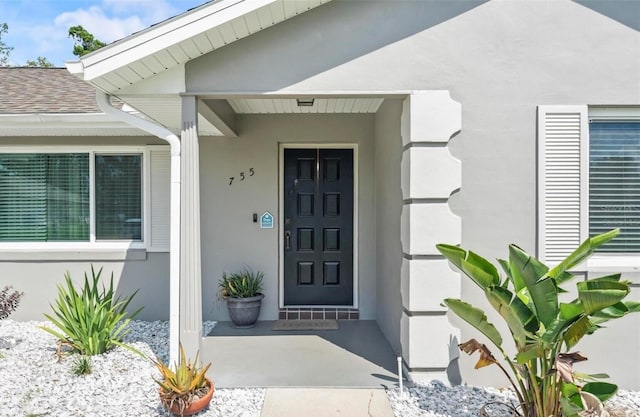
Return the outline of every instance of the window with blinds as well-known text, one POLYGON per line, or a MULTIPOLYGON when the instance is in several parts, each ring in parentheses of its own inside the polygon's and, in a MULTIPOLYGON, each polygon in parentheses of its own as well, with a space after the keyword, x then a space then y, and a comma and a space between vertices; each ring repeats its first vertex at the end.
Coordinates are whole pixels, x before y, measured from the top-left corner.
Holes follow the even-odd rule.
POLYGON ((600 248, 600 252, 633 253, 640 252, 640 121, 615 121, 611 120, 589 122, 589 234, 594 235, 619 227, 621 231, 619 236, 600 248))
MULTIPOLYGON (((143 154, 97 154, 93 152, 81 153, 0 153, 0 242, 85 242, 103 240, 143 240, 143 196, 143 154), (92 219, 90 199, 93 190, 95 213, 92 219), (93 172, 90 172, 90 159, 94 157, 93 172), (95 228, 95 235, 91 234, 92 224, 95 228)), ((166 219, 161 219, 156 223, 163 224, 166 219)))
POLYGON ((142 240, 142 155, 110 155, 95 155, 95 190, 96 240, 115 240, 119 239, 142 240))
POLYGON ((61 154, 0 154, 0 241, 41 241, 89 241, 89 159, 87 153, 61 154))

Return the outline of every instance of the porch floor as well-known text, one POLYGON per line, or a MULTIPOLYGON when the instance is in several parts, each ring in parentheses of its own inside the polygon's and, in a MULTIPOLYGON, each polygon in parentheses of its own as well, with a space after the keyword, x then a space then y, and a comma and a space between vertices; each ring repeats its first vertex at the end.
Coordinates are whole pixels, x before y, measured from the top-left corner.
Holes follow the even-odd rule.
POLYGON ((209 335, 203 339, 202 361, 212 363, 209 373, 219 388, 257 387, 325 387, 380 388, 394 385, 397 381, 397 363, 396 356, 379 329, 376 321, 353 320, 339 322, 339 330, 299 331, 271 331, 274 321, 260 321, 254 329, 233 329, 230 322, 219 322, 209 335))

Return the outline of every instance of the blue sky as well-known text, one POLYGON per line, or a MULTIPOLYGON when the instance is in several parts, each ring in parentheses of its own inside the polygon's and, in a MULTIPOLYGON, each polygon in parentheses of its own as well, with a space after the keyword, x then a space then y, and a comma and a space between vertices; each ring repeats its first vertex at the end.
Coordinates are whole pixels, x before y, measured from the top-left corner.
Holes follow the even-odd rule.
POLYGON ((11 65, 24 65, 27 60, 32 60, 39 56, 47 57, 55 66, 64 66, 65 61, 78 59, 72 54, 73 41, 67 37, 69 26, 81 25, 100 40, 109 43, 206 2, 206 0, 0 0, 0 23, 8 23, 9 32, 1 38, 6 45, 14 47, 10 55, 11 65))

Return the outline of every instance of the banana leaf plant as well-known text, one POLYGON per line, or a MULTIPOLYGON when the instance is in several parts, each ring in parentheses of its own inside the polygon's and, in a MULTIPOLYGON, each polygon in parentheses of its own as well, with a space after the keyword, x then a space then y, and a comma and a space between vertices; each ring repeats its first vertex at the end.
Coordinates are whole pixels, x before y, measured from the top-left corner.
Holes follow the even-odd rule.
POLYGON ((503 272, 502 276, 494 265, 475 253, 456 246, 442 244, 436 245, 440 253, 482 289, 490 304, 505 321, 516 348, 515 356, 510 356, 503 344, 503 337, 481 309, 458 299, 447 298, 444 302, 452 312, 482 333, 496 348, 503 360, 499 362, 489 348, 475 339, 459 344, 460 349, 469 355, 478 352, 480 356, 475 369, 495 364, 506 376, 515 391, 520 405, 519 409, 523 417, 573 417, 588 407, 586 398, 605 401, 616 393, 617 385, 598 380, 609 377, 605 374, 585 375, 574 372, 572 364, 588 359, 580 353, 570 351, 585 335, 594 333, 606 322, 640 310, 640 302, 624 300, 630 292, 629 282, 621 280, 620 274, 577 281, 577 297, 570 302, 560 302, 559 294, 566 292, 562 287, 575 277, 570 271, 585 260, 599 247, 615 237, 619 232, 618 228, 586 240, 572 253, 556 266, 550 268, 515 245, 509 245, 509 260, 497 260, 503 272))

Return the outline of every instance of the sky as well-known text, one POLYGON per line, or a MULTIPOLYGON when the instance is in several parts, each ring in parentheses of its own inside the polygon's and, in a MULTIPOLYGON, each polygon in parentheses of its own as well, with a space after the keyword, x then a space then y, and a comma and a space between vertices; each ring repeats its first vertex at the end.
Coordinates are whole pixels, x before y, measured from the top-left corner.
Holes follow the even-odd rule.
POLYGON ((72 53, 73 41, 68 36, 69 26, 81 25, 98 39, 106 43, 110 43, 206 2, 206 0, 0 0, 0 24, 8 23, 8 33, 2 36, 2 40, 6 45, 14 47, 9 56, 11 65, 24 65, 27 60, 34 60, 39 56, 45 57, 56 66, 64 67, 64 62, 78 60, 72 53))

